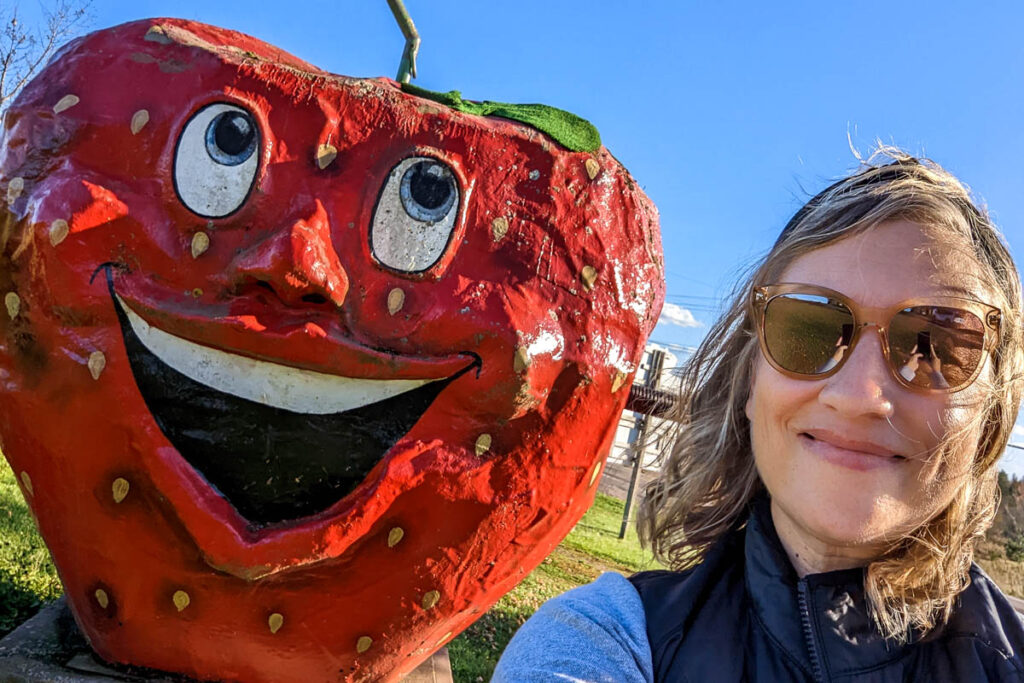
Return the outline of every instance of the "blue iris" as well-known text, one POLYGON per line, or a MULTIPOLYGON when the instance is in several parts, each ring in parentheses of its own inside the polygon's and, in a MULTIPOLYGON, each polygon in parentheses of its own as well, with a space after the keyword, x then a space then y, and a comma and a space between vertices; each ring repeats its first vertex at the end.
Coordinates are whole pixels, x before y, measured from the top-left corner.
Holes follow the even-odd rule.
POLYGON ((413 164, 404 174, 401 181, 400 194, 403 207, 412 218, 426 222, 436 222, 442 220, 452 207, 457 195, 455 180, 451 171, 445 164, 431 160, 424 160, 413 164))
POLYGON ((241 164, 251 157, 256 148, 257 140, 256 127, 250 115, 239 111, 227 111, 218 115, 208 126, 206 132, 206 149, 210 157, 219 164, 227 166, 235 166, 241 164))

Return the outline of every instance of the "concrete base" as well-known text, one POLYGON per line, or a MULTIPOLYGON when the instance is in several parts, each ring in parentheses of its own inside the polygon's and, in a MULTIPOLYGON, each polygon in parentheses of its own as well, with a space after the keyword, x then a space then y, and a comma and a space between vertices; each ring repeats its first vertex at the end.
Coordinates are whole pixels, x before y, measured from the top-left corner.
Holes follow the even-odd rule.
MULTIPOLYGON (((191 679, 167 673, 133 667, 117 666, 106 663, 95 655, 78 629, 63 597, 42 610, 0 641, 0 683, 136 683, 140 682, 161 683, 197 683, 191 679)), ((447 648, 439 651, 404 679, 402 683, 453 683, 452 673, 447 648)))

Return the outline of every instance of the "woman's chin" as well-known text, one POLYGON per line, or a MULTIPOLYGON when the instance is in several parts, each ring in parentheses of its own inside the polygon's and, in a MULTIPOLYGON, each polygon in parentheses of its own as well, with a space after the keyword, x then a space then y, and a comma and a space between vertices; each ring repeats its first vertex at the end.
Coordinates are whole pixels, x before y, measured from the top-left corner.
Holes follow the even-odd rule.
POLYGON ((913 526, 907 519, 907 510, 901 504, 889 497, 875 495, 871 492, 846 489, 833 490, 829 495, 804 496, 794 501, 780 501, 782 509, 790 519, 790 523, 799 527, 807 536, 823 546, 848 550, 869 560, 884 553, 887 547, 913 526))

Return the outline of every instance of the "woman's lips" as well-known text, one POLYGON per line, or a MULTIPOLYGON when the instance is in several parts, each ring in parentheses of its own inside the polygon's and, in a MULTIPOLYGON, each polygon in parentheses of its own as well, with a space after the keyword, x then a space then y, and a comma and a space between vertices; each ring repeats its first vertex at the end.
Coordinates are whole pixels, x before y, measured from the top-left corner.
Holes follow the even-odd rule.
POLYGON ((883 446, 872 442, 848 439, 819 429, 799 433, 799 438, 804 446, 812 453, 832 464, 856 471, 867 471, 879 468, 897 466, 906 459, 883 446))

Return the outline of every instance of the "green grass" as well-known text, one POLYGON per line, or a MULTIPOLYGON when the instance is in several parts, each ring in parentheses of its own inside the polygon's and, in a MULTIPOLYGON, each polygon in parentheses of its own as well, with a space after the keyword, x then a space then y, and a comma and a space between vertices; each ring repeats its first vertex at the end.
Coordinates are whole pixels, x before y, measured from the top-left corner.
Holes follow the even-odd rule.
POLYGON ((12 472, 4 459, 0 458, 0 638, 37 611, 44 604, 60 596, 62 589, 49 553, 37 531, 32 516, 23 499, 12 472))
MULTIPOLYGON (((627 573, 660 567, 640 547, 632 527, 624 540, 618 540, 623 508, 621 501, 599 493, 595 503, 560 546, 516 587, 468 629, 448 645, 455 682, 466 683, 489 680, 500 655, 516 630, 547 599, 594 579, 604 571, 627 573)), ((62 590, 49 554, 36 530, 33 520, 7 463, 0 456, 0 638, 36 612, 42 605, 60 596, 62 590)))
POLYGON ((618 539, 623 509, 623 502, 599 493, 594 504, 565 540, 518 586, 507 594, 476 622, 448 645, 455 682, 466 683, 489 680, 500 655, 516 630, 548 599, 574 587, 592 581, 603 572, 615 571, 627 574, 653 568, 661 568, 648 553, 641 549, 634 528, 630 528, 625 539, 618 539))

